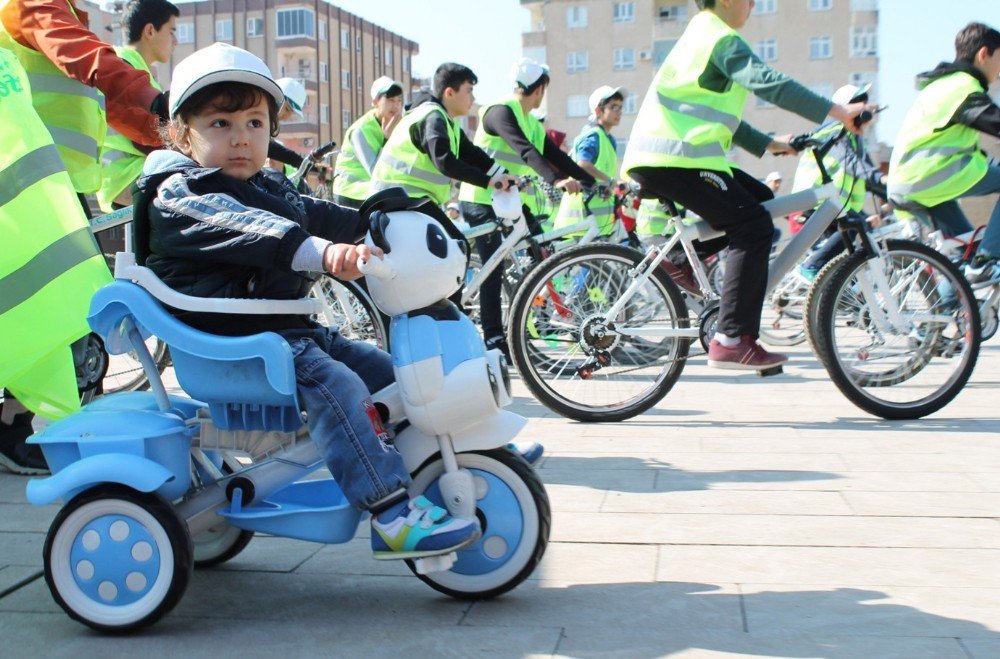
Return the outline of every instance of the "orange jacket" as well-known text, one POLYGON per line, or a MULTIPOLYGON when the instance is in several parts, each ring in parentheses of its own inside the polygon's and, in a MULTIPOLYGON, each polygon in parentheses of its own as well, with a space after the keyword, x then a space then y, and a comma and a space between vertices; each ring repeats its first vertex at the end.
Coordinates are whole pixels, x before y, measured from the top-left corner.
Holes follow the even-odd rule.
POLYGON ((87 28, 88 14, 77 8, 73 0, 18 0, 7 3, 0 12, 0 20, 11 37, 19 43, 43 54, 69 77, 101 91, 105 96, 108 122, 113 128, 135 142, 153 147, 162 145, 157 130, 159 119, 149 109, 158 92, 150 83, 146 72, 137 70, 118 56, 112 46, 103 42, 87 28), (69 4, 73 5, 76 15, 69 9, 69 4))

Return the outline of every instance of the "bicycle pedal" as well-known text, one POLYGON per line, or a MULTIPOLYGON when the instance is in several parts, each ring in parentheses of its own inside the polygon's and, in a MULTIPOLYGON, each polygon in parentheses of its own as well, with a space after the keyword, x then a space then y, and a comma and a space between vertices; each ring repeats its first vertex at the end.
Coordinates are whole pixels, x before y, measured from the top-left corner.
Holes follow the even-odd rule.
POLYGON ((758 370, 757 372, 758 376, 763 377, 767 377, 779 375, 783 373, 783 367, 779 365, 775 367, 767 369, 758 370))

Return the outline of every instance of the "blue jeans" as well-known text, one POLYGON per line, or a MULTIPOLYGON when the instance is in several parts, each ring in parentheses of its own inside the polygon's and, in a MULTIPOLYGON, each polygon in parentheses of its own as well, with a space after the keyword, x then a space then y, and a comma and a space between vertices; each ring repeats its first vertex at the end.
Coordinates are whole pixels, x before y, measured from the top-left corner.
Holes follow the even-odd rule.
POLYGON ((345 339, 336 328, 319 328, 311 330, 291 330, 280 332, 292 348, 300 404, 306 412, 310 436, 319 448, 328 467, 350 503, 360 509, 368 509, 405 489, 410 483, 410 477, 369 395, 393 383, 391 356, 366 343, 345 339))
MULTIPOLYGON (((972 231, 972 227, 958 203, 957 199, 927 208, 937 227, 941 229, 945 234, 954 236, 972 231)), ((1000 256, 1000 201, 994 208, 978 251, 995 256, 1000 256)), ((982 179, 958 198, 990 195, 1000 192, 1000 166, 991 165, 982 179)))

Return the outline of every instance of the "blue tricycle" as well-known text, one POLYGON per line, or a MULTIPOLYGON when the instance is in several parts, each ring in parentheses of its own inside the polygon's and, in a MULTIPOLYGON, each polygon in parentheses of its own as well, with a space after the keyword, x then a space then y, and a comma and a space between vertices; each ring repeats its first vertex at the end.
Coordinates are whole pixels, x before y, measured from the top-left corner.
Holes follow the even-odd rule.
MULTIPOLYGON (((227 300, 190 297, 171 290, 128 251, 117 255, 114 282, 101 289, 92 299, 89 323, 112 355, 135 351, 151 383, 151 391, 118 393, 98 398, 71 416, 51 424, 30 439, 41 446, 53 475, 28 482, 27 498, 36 505, 66 501, 49 528, 44 547, 44 573, 52 596, 72 618, 103 632, 126 632, 152 624, 178 604, 196 568, 215 565, 237 556, 256 532, 323 543, 346 543, 368 515, 349 505, 335 480, 330 478, 302 420, 290 347, 278 334, 266 333, 237 338, 213 336, 186 326, 163 308, 245 314, 320 313, 317 300, 227 300), (168 344, 183 395, 168 395, 144 340, 153 334, 168 344)), ((373 299, 392 318, 391 345, 396 383, 372 396, 384 422, 396 429, 395 444, 413 477, 410 496, 422 494, 455 516, 477 515, 483 537, 458 553, 406 562, 419 578, 441 593, 464 599, 490 598, 511 590, 530 575, 546 550, 551 520, 547 494, 537 474, 520 455, 504 448, 524 427, 525 419, 502 408, 510 402, 508 371, 498 351, 486 351, 474 325, 445 298, 461 284, 467 258, 465 241, 448 235, 436 219, 414 211, 379 214, 367 239, 387 251, 385 259, 364 264, 373 299)))

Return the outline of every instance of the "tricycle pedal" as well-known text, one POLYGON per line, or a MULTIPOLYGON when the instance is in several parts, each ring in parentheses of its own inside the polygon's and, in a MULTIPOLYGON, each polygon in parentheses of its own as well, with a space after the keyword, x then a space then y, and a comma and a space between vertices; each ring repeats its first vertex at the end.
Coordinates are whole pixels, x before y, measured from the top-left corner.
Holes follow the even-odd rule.
POLYGON ((416 572, 421 575, 436 572, 449 570, 457 559, 457 554, 454 552, 446 554, 422 558, 414 561, 416 572))

